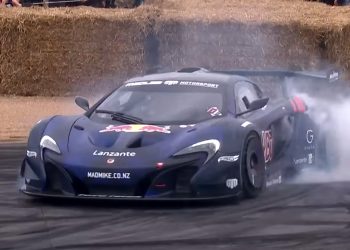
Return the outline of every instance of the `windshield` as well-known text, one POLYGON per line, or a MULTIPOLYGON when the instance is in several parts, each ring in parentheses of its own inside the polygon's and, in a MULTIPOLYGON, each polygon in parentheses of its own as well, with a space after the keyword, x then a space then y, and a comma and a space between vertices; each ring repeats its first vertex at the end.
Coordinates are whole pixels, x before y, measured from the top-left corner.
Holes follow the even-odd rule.
POLYGON ((217 84, 207 85, 210 86, 216 86, 216 88, 199 86, 200 85, 188 86, 167 86, 163 85, 159 86, 150 86, 127 84, 114 92, 98 106, 93 114, 92 118, 97 119, 109 119, 113 118, 113 112, 118 115, 122 114, 135 119, 139 119, 142 123, 155 124, 192 124, 224 115, 223 106, 223 95, 217 87, 217 84))

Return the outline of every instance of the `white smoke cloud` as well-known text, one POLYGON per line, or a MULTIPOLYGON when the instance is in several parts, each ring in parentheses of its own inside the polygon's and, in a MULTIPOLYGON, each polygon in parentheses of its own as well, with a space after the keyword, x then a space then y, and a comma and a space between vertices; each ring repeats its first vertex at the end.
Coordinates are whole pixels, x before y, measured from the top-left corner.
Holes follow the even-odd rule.
POLYGON ((347 98, 331 88, 328 88, 325 93, 319 95, 323 97, 316 97, 305 94, 299 94, 307 104, 309 108, 308 112, 313 119, 321 129, 321 133, 326 136, 326 146, 328 162, 325 167, 317 166, 314 168, 304 169, 294 181, 297 183, 318 183, 327 182, 350 181, 350 98, 347 98))

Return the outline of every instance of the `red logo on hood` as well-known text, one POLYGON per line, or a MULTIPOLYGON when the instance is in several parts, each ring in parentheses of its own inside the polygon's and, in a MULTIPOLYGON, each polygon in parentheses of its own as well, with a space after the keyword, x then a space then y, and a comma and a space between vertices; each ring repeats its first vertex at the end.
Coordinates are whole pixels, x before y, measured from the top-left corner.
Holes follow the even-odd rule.
POLYGON ((116 126, 114 125, 110 125, 104 129, 99 131, 100 133, 109 132, 153 132, 168 133, 172 133, 166 128, 153 125, 133 124, 129 124, 131 125, 120 125, 116 126))

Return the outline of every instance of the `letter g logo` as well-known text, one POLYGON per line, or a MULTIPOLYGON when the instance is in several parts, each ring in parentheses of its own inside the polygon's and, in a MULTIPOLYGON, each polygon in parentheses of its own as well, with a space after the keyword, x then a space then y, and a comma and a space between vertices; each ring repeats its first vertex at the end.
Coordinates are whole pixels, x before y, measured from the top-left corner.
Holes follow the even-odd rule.
POLYGON ((307 142, 310 144, 313 142, 314 136, 313 130, 307 130, 306 137, 307 142))

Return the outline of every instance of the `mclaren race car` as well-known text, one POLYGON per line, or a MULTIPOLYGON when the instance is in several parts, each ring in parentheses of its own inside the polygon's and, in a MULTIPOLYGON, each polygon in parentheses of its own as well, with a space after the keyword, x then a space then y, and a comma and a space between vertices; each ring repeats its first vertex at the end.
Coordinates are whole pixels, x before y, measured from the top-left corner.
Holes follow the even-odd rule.
POLYGON ((85 110, 85 114, 73 116, 64 116, 58 115, 38 122, 31 131, 28 139, 27 152, 20 169, 19 187, 22 192, 30 196, 111 199, 205 199, 220 198, 236 196, 255 197, 268 186, 282 182, 287 174, 315 164, 318 150, 318 128, 307 112, 307 107, 303 99, 297 96, 279 98, 272 100, 265 96, 259 87, 248 77, 275 76, 283 78, 308 78, 320 81, 331 81, 338 77, 335 73, 328 75, 318 75, 301 72, 279 71, 211 71, 200 68, 186 68, 176 72, 152 74, 130 79, 121 86, 108 94, 91 107, 86 99, 79 97, 75 99, 76 104, 85 110))

